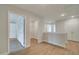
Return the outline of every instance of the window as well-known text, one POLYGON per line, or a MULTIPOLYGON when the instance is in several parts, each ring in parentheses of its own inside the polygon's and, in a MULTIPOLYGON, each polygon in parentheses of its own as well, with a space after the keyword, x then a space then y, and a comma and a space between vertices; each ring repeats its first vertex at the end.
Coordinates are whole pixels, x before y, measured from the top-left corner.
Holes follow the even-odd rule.
POLYGON ((44 28, 44 32, 56 32, 56 28, 55 24, 45 24, 44 28))
POLYGON ((47 26, 47 32, 51 32, 52 31, 52 27, 49 23, 47 26))
POLYGON ((9 30, 9 38, 16 38, 16 21, 17 17, 16 14, 12 13, 9 13, 9 27, 10 25, 9 30))
POLYGON ((56 32, 56 26, 57 25, 53 24, 53 32, 56 32))
POLYGON ((10 28, 9 37, 12 38, 16 38, 16 24, 12 23, 10 23, 10 28))

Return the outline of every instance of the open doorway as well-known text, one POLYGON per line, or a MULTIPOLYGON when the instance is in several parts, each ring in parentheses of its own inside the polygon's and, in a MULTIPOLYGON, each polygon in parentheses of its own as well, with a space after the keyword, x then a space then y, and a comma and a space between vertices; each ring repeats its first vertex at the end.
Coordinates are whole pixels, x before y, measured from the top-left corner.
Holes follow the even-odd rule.
POLYGON ((8 15, 8 34, 9 32, 8 37, 8 49, 9 53, 13 52, 18 51, 26 47, 25 34, 25 16, 19 15, 18 14, 9 12, 8 15))

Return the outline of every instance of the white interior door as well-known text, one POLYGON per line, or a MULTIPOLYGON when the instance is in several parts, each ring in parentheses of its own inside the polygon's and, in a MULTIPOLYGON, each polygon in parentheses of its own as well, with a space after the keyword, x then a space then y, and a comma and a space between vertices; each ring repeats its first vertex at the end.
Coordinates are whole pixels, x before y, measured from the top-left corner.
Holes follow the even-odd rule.
POLYGON ((24 16, 18 16, 17 23, 17 38, 19 42, 20 42, 23 47, 25 47, 25 39, 24 36, 25 38, 24 33, 24 29, 25 25, 24 27, 25 22, 24 24, 25 18, 24 16))

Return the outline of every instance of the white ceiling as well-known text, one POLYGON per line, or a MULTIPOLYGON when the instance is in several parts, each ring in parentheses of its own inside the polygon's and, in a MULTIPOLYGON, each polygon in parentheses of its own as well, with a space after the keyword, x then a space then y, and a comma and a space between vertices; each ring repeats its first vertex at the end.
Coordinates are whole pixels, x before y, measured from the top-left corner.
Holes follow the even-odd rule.
POLYGON ((17 4, 19 5, 14 5, 21 8, 32 12, 36 14, 45 18, 46 19, 55 20, 59 20, 70 17, 71 16, 78 16, 79 14, 79 5, 63 4, 19 4, 21 5, 17 4), (64 14, 64 16, 59 16, 62 14, 64 14))

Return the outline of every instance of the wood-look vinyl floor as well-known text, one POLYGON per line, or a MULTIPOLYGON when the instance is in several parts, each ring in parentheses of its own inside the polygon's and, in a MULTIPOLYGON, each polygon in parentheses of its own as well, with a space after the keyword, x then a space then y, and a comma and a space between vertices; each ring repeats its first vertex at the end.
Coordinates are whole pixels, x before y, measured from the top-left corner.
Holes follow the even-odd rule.
POLYGON ((17 52, 13 53, 10 54, 13 55, 78 55, 79 53, 79 43, 78 42, 68 41, 67 46, 66 44, 66 48, 64 48, 57 46, 53 45, 43 42, 38 44, 36 40, 34 39, 32 39, 31 43, 31 47, 27 48, 17 52))

